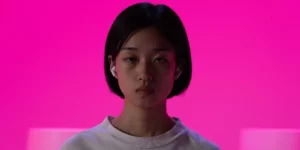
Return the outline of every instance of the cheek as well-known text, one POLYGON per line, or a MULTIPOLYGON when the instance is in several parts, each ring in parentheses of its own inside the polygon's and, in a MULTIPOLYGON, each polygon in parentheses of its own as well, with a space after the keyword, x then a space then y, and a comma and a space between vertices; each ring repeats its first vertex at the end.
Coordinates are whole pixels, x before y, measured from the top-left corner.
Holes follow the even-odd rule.
POLYGON ((160 74, 158 75, 166 78, 168 78, 174 74, 175 68, 175 63, 167 63, 169 64, 164 64, 162 65, 158 64, 158 66, 156 68, 155 72, 158 72, 155 74, 160 74))
POLYGON ((119 80, 123 81, 125 77, 125 80, 129 75, 128 74, 128 67, 124 64, 123 60, 120 60, 122 59, 117 57, 116 62, 116 69, 118 80, 119 80))
POLYGON ((123 66, 121 65, 123 64, 119 64, 116 69, 117 73, 118 81, 119 86, 121 90, 124 95, 128 93, 130 93, 131 90, 134 86, 132 82, 133 78, 132 71, 131 71, 127 68, 123 66))
POLYGON ((129 71, 125 68, 121 66, 119 66, 116 68, 118 80, 123 82, 127 81, 125 80, 128 79, 130 75, 128 74, 131 72, 127 72, 129 71))
POLYGON ((158 67, 155 72, 155 74, 154 74, 158 84, 164 87, 166 87, 170 85, 171 86, 174 81, 175 67, 175 65, 171 64, 171 65, 163 67, 158 67))
POLYGON ((119 77, 118 80, 119 87, 121 91, 124 95, 129 95, 127 94, 131 92, 130 90, 132 87, 132 83, 129 82, 128 78, 126 78, 126 75, 120 75, 120 79, 119 77))
POLYGON ((170 93, 172 90, 174 83, 174 69, 172 68, 166 68, 163 70, 157 71, 156 78, 156 87, 158 92, 157 92, 160 97, 167 97, 170 93))

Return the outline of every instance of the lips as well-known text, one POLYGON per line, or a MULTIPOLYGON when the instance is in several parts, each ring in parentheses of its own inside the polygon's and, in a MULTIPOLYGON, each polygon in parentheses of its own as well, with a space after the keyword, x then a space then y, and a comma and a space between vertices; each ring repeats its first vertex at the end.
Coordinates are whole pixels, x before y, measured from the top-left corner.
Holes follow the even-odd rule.
POLYGON ((135 91, 141 93, 146 94, 152 94, 154 91, 154 89, 149 87, 141 87, 139 88, 135 91))

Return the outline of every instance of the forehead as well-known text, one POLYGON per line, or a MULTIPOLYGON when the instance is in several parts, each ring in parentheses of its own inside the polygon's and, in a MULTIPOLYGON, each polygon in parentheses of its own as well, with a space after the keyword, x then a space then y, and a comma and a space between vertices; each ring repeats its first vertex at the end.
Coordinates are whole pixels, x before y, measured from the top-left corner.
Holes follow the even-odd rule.
POLYGON ((152 28, 147 28, 139 30, 136 32, 135 32, 124 42, 123 47, 132 47, 144 49, 171 49, 172 46, 171 45, 162 35, 157 29, 150 27, 152 28))

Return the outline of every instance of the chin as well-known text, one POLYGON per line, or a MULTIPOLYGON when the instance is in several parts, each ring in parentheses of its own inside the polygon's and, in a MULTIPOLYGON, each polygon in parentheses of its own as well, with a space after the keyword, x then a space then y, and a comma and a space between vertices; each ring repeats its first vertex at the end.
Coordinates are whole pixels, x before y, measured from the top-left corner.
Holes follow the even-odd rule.
POLYGON ((165 102, 161 101, 157 101, 158 99, 159 98, 149 97, 145 97, 143 98, 138 98, 134 100, 136 101, 132 102, 138 107, 145 109, 149 109, 157 107, 157 106, 162 104, 165 102))

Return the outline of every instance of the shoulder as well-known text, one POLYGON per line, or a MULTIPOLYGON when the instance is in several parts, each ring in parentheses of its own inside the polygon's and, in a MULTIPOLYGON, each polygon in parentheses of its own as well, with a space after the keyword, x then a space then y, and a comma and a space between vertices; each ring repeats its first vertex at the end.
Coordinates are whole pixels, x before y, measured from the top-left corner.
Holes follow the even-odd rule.
POLYGON ((99 140, 95 131, 92 127, 91 129, 86 130, 78 133, 74 135, 65 141, 62 145, 60 149, 61 150, 81 150, 88 149, 92 146, 96 144, 98 141, 99 140))
POLYGON ((80 150, 84 149, 87 144, 86 145, 87 141, 87 137, 93 135, 90 131, 83 131, 81 132, 80 132, 74 135, 65 141, 61 147, 61 149, 59 150, 80 150))
POLYGON ((198 149, 205 150, 220 150, 220 149, 216 144, 211 141, 207 140, 206 138, 192 130, 188 130, 188 134, 190 138, 194 141, 195 145, 198 145, 196 146, 200 148, 198 149))

